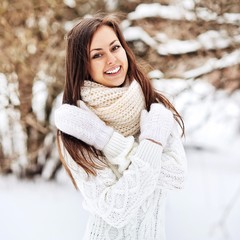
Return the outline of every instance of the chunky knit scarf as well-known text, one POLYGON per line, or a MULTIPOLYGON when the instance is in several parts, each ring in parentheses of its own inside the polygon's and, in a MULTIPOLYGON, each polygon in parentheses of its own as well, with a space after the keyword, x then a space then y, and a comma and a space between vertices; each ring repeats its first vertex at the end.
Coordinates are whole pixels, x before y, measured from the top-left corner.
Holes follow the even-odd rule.
POLYGON ((138 82, 135 79, 129 86, 119 87, 106 87, 97 83, 90 81, 84 81, 84 85, 81 91, 81 95, 82 99, 93 112, 108 125, 112 127, 117 131, 125 136, 134 135, 139 132, 140 126, 140 116, 141 112, 145 107, 145 99, 141 88, 138 82))

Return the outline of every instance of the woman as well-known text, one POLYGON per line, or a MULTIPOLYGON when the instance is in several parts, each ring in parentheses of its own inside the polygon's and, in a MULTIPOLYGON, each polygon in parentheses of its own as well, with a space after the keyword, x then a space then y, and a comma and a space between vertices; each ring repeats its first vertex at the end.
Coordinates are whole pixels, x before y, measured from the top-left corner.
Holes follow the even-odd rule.
POLYGON ((186 158, 180 137, 177 130, 177 125, 181 126, 184 133, 182 119, 169 101, 162 95, 154 90, 149 79, 140 69, 131 50, 124 39, 119 27, 117 17, 102 14, 81 20, 68 34, 67 38, 66 69, 66 79, 63 98, 63 104, 55 113, 55 123, 58 129, 58 145, 61 160, 73 182, 76 188, 80 190, 84 198, 84 206, 91 214, 84 239, 90 240, 121 240, 125 239, 138 240, 158 240, 165 239, 164 226, 164 207, 167 191, 171 189, 181 189, 183 185, 186 167, 186 158))

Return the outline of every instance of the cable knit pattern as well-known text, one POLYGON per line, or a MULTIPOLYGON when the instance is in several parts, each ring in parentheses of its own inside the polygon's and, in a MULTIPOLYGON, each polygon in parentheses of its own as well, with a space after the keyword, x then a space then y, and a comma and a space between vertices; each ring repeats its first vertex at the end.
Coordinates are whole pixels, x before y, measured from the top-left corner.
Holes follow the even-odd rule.
POLYGON ((185 177, 187 169, 187 163, 186 158, 185 151, 183 147, 181 138, 179 137, 179 133, 177 130, 177 125, 175 125, 175 127, 171 133, 166 146, 163 151, 162 158, 162 166, 160 175, 158 183, 158 187, 171 190, 178 189, 182 189, 184 186, 185 177))
POLYGON ((125 136, 134 135, 139 132, 140 118, 141 111, 145 108, 145 101, 143 93, 139 84, 135 79, 130 85, 131 86, 110 88, 91 81, 84 81, 84 86, 82 87, 81 94, 82 99, 93 112, 109 126, 113 127, 119 132, 125 136))
POLYGON ((165 198, 166 200, 167 189, 177 189, 182 188, 186 170, 186 159, 181 140, 177 131, 174 127, 164 150, 159 145, 143 139, 139 144, 115 133, 104 149, 104 153, 114 158, 123 158, 122 162, 127 161, 131 162, 128 168, 118 178, 110 168, 105 168, 98 171, 96 177, 88 176, 71 158, 68 154, 65 157, 68 165, 84 198, 84 207, 92 213, 84 240, 165 240, 164 225, 165 198), (116 146, 116 153, 114 156, 114 142, 119 142, 116 146), (119 141, 122 141, 123 149, 120 149, 119 141))
POLYGON ((159 143, 164 147, 166 143, 172 129, 174 121, 173 113, 162 104, 158 103, 154 103, 152 104, 151 105, 149 113, 145 110, 142 111, 141 116, 140 126, 141 132, 139 138, 140 142, 143 139, 150 139, 154 140, 159 143))

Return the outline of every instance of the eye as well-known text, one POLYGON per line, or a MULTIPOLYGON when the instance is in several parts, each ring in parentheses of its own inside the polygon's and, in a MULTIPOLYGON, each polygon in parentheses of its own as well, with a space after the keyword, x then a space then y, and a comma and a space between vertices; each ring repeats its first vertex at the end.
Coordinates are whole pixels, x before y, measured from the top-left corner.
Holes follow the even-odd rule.
POLYGON ((112 51, 115 51, 121 47, 120 45, 114 45, 112 49, 112 51))
POLYGON ((93 59, 99 58, 103 55, 101 53, 97 53, 93 55, 92 58, 93 59))

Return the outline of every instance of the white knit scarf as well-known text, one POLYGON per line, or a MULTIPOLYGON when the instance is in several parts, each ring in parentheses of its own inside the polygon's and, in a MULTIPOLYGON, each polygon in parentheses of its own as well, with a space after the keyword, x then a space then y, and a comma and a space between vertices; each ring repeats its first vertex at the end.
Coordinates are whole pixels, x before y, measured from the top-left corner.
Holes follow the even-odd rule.
POLYGON ((82 86, 81 95, 82 99, 91 110, 101 119, 108 125, 112 127, 117 131, 125 136, 134 135, 139 132, 140 126, 140 116, 141 112, 145 107, 145 99, 141 87, 135 79, 129 86, 119 87, 107 87, 91 81, 85 80, 83 88, 82 86))

